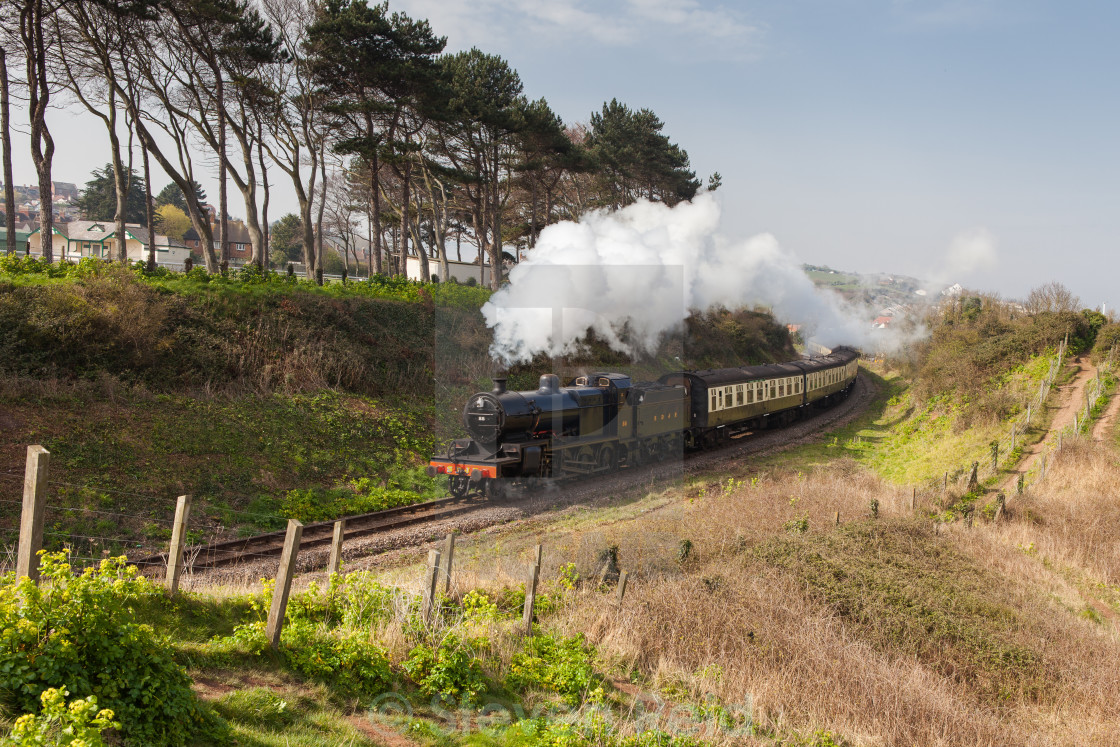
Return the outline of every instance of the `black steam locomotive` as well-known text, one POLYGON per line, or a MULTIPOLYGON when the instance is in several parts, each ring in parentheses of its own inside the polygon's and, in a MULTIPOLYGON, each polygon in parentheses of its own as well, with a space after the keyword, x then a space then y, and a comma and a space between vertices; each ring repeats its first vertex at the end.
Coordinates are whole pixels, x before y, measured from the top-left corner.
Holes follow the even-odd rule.
POLYGON ((427 472, 432 476, 449 475, 452 495, 465 495, 473 486, 490 495, 500 492, 503 478, 565 478, 590 475, 682 454, 683 450, 709 448, 750 432, 793 422, 812 408, 826 407, 850 393, 858 368, 858 352, 849 348, 838 348, 826 354, 780 364, 669 373, 655 382, 633 383, 627 374, 597 373, 579 377, 565 387, 555 374, 542 375, 537 391, 507 391, 505 378, 494 378, 494 390, 471 395, 462 413, 469 438, 452 440, 445 453, 432 457, 427 472))

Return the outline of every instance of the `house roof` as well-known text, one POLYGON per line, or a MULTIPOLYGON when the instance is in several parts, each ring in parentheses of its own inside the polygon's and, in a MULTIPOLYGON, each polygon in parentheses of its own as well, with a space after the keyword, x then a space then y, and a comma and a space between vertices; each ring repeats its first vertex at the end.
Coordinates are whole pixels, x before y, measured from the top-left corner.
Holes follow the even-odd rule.
MULTIPOLYGON (((87 221, 58 222, 53 224, 54 231, 72 241, 99 242, 116 236, 116 225, 114 221, 87 221)), ((150 242, 149 232, 146 228, 134 223, 125 223, 126 233, 146 247, 150 242)), ((169 246, 184 247, 181 242, 171 242, 167 236, 156 233, 155 240, 155 246, 169 246)), ((37 227, 30 233, 38 233, 41 228, 37 227)))

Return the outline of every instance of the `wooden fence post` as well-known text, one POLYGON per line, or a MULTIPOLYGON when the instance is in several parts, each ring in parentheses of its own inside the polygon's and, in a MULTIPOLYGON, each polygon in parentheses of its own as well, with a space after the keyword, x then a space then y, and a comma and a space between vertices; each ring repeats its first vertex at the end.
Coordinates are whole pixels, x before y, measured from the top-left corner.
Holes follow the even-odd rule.
POLYGON ((16 571, 16 578, 28 577, 37 582, 39 578, 39 553, 42 548, 47 478, 50 453, 40 445, 28 446, 25 470, 24 487, 16 571))
POLYGON ((345 523, 345 519, 334 522, 333 531, 332 542, 327 569, 328 575, 336 574, 340 571, 341 565, 341 553, 344 540, 345 523))
POLYGON ((178 588, 184 560, 184 546, 191 501, 191 495, 180 495, 177 501, 175 517, 169 551, 166 578, 166 585, 171 594, 175 594, 178 588))
POLYGON ((621 608, 625 593, 628 581, 628 571, 623 570, 620 575, 617 597, 618 606, 621 608))
POLYGON ((441 555, 440 551, 434 549, 429 550, 427 567, 425 575, 422 602, 422 618, 425 623, 430 622, 434 608, 437 591, 437 584, 441 555))
POLYGON ((837 527, 840 523, 840 512, 836 511, 834 515, 834 520, 837 527))
POLYGON ((912 489, 909 508, 912 513, 915 509, 916 497, 917 489, 915 485, 912 489))
POLYGON ((526 584, 526 593, 523 611, 523 628, 524 634, 528 636, 532 634, 532 621, 536 592, 540 569, 539 565, 533 564, 530 569, 526 584))
POLYGON ((446 536, 444 549, 443 553, 441 575, 442 580, 443 594, 447 595, 450 591, 455 541, 455 536, 453 532, 446 536))
POLYGON ((294 576, 299 547, 302 535, 303 525, 299 520, 289 519, 270 610, 266 625, 266 635, 273 649, 278 650, 292 581, 294 576))

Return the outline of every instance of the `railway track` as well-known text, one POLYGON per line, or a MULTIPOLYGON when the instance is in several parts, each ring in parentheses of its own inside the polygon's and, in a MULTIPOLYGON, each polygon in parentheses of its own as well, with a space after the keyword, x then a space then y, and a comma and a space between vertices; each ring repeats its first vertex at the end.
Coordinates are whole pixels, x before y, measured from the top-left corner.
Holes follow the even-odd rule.
MULTIPOLYGON (((460 498, 453 497, 358 515, 345 518, 344 541, 369 535, 456 516, 472 511, 483 502, 478 496, 468 495, 460 498)), ((185 553, 189 563, 195 570, 210 569, 246 561, 281 555, 285 537, 285 529, 263 534, 186 548, 185 553)), ((335 520, 305 524, 300 545, 300 551, 332 543, 335 520)), ((141 567, 166 564, 166 552, 130 560, 141 567)))
MULTIPOLYGON (((852 411, 860 412, 870 400, 875 390, 861 375, 857 380, 856 396, 797 424, 736 439, 723 448, 692 454, 679 464, 689 472, 710 468, 719 462, 732 461, 753 454, 763 455, 779 449, 800 443, 852 411)), ((473 493, 462 497, 452 497, 344 518, 346 522, 344 541, 463 515, 495 503, 473 493)), ((197 572, 277 557, 282 553, 285 531, 281 530, 264 534, 190 547, 185 552, 187 563, 197 572)), ((578 497, 596 485, 602 490, 618 491, 661 474, 677 474, 672 465, 654 465, 634 470, 619 471, 592 481, 580 481, 572 485, 578 497)), ((300 551, 331 545, 335 520, 305 524, 300 545, 300 551)), ((141 568, 166 565, 166 552, 130 560, 141 568)))

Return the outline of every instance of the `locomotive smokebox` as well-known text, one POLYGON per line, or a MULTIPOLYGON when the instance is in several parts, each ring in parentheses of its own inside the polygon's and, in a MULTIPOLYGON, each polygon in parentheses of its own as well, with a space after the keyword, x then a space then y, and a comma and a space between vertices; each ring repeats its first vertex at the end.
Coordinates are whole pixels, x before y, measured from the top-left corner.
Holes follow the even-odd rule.
POLYGON ((492 393, 496 395, 502 394, 507 391, 507 377, 503 376, 492 377, 493 385, 492 393))

